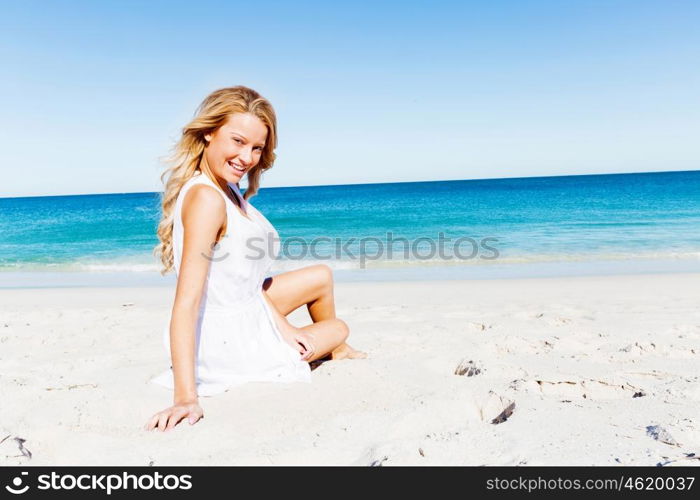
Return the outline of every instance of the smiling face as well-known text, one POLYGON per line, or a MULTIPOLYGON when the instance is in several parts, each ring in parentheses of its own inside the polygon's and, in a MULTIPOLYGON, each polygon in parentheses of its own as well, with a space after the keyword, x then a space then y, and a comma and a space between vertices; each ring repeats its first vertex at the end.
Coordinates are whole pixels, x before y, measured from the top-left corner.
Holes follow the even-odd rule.
POLYGON ((249 113, 235 113, 230 115, 226 123, 212 133, 204 136, 208 143, 205 149, 204 153, 208 167, 218 180, 235 184, 260 161, 268 133, 267 127, 258 117, 249 113))

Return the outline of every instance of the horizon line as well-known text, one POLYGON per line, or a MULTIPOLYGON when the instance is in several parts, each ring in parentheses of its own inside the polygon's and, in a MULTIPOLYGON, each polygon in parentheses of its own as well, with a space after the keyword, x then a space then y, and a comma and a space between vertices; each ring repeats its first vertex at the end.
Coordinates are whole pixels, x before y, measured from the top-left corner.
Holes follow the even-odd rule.
MULTIPOLYGON (((382 182, 358 183, 336 184, 322 184, 260 187, 259 192, 268 189, 283 189, 309 187, 363 186, 368 185, 397 184, 420 183, 453 182, 484 181, 527 179, 566 177, 598 176, 621 175, 635 175, 669 173, 697 172, 700 170, 663 170, 661 171, 627 172, 597 173, 557 175, 540 175, 508 177, 474 178, 464 179, 448 179, 382 182)), ((45 195, 11 196, 0 196, 0 199, 11 199, 50 197, 84 196, 119 195, 130 194, 139 194, 162 193, 162 191, 135 191, 133 192, 118 192, 84 193, 45 195)))

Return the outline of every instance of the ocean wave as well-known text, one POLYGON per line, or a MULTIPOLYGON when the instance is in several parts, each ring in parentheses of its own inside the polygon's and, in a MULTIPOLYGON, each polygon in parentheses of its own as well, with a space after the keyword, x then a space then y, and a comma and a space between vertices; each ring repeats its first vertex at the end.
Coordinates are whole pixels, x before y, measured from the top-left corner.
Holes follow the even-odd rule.
MULTIPOLYGON (((666 260, 694 262, 700 261, 700 251, 675 252, 619 253, 553 254, 532 254, 501 256, 495 259, 446 259, 437 257, 428 259, 328 259, 279 259, 274 261, 271 269, 272 273, 286 272, 317 264, 325 264, 335 270, 388 269, 396 268, 441 267, 459 267, 474 266, 483 267, 499 265, 521 265, 545 263, 565 263, 611 261, 666 260)), ((113 273, 125 272, 132 273, 159 273, 162 267, 159 261, 141 256, 132 258, 120 259, 44 263, 40 262, 24 262, 0 263, 0 272, 16 271, 39 272, 43 271, 62 272, 113 273)))
POLYGON ((45 263, 27 262, 29 263, 22 263, 0 264, 0 272, 39 272, 43 271, 72 273, 73 272, 87 272, 91 273, 108 272, 155 272, 160 270, 159 264, 154 264, 139 262, 89 262, 91 263, 79 262, 45 263))
POLYGON ((656 260, 682 260, 691 262, 700 261, 700 252, 665 252, 629 253, 567 254, 543 254, 504 256, 493 259, 446 259, 440 258, 418 259, 367 260, 363 265, 367 268, 393 268, 447 266, 461 267, 468 266, 477 266, 481 267, 499 265, 521 265, 545 263, 629 261, 656 260))

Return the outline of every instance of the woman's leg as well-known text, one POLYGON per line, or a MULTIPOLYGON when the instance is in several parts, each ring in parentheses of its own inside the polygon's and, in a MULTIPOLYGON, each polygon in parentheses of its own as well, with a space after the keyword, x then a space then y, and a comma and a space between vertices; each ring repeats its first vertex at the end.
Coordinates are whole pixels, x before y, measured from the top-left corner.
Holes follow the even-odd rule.
POLYGON ((330 355, 332 359, 337 359, 333 353, 343 344, 349 334, 349 328, 345 322, 336 318, 316 322, 301 328, 301 330, 311 337, 311 341, 315 349, 313 355, 306 361, 311 362, 328 357, 330 355))
MULTIPOLYGON (((305 329, 312 327, 314 334, 321 334, 323 329, 329 325, 323 322, 336 319, 332 270, 326 264, 317 264, 293 271, 282 273, 267 279, 263 284, 263 289, 278 310, 285 316, 305 304, 314 323, 303 328, 305 329)), ((367 357, 365 353, 357 351, 344 342, 344 339, 332 349, 331 356, 334 359, 367 357)), ((333 331, 338 330, 337 326, 330 329, 333 331)), ((318 335, 319 341, 325 341, 318 335)))

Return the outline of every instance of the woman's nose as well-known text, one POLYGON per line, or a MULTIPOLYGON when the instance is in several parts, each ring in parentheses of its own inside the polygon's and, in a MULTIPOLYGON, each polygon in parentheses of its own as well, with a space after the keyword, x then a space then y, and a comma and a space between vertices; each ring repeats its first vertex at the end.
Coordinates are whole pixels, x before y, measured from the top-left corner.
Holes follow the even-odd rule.
POLYGON ((244 149, 240 151, 239 156, 240 160, 245 163, 248 164, 252 162, 252 149, 250 148, 244 148, 244 149))

